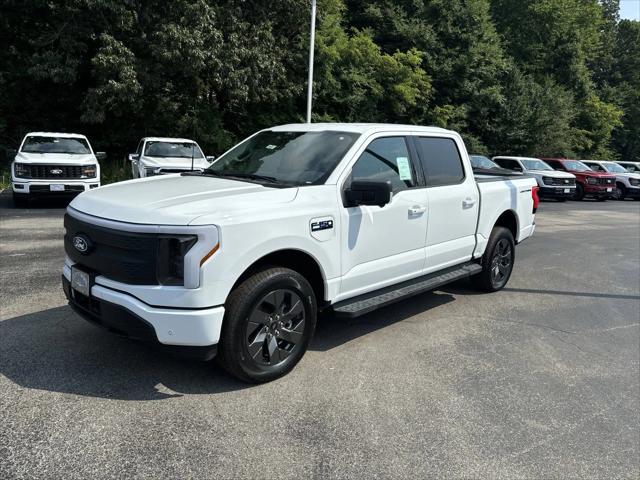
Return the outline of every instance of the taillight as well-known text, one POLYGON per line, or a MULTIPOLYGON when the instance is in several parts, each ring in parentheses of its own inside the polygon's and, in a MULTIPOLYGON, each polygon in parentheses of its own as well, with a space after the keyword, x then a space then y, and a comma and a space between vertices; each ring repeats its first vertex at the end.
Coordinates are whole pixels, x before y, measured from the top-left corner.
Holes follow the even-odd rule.
POLYGON ((538 194, 539 188, 538 186, 533 186, 531 192, 532 192, 533 206, 533 213, 535 214, 537 210, 539 202, 539 198, 538 194))

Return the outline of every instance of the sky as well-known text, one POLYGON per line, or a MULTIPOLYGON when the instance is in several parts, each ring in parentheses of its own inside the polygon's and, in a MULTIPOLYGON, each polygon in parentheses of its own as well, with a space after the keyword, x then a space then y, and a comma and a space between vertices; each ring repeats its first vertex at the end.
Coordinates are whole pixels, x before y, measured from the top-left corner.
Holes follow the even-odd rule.
POLYGON ((640 20, 640 0, 620 0, 620 17, 625 19, 640 20))

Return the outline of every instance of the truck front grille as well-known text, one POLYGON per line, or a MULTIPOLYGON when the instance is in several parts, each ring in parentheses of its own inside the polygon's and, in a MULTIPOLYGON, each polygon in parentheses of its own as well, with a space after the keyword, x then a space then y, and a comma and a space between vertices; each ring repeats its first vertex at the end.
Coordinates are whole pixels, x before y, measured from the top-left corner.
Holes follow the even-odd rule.
POLYGON ((575 179, 573 178, 561 178, 547 177, 543 177, 543 181, 546 185, 563 186, 575 186, 575 179))
POLYGON ((69 214, 65 214, 64 221, 65 231, 64 242, 65 252, 72 261, 112 280, 129 284, 140 285, 157 285, 156 266, 156 260, 158 244, 158 236, 153 233, 137 233, 103 227, 79 220, 69 214), (81 253, 73 246, 73 239, 80 235, 88 245, 87 252, 81 253))
POLYGON ((597 178, 597 183, 603 185, 613 185, 615 182, 616 181, 612 178, 597 178))
POLYGON ((85 178, 82 174, 82 166, 74 165, 70 166, 66 165, 34 165, 24 165, 24 168, 26 168, 27 176, 26 178, 39 179, 76 179, 85 178))

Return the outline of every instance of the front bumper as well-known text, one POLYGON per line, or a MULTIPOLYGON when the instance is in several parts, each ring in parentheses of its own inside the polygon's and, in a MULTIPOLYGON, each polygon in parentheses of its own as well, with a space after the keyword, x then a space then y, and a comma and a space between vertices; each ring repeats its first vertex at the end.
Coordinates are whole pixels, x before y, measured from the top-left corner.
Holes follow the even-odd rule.
POLYGON ((540 187, 538 193, 540 197, 549 198, 572 198, 575 194, 576 190, 574 186, 570 187, 561 187, 553 186, 555 187, 546 186, 544 187, 540 187))
POLYGON ((614 197, 616 194, 616 190, 615 185, 611 185, 607 186, 600 185, 584 184, 584 191, 585 195, 588 195, 598 197, 614 197))
POLYGON ((626 193, 625 196, 627 198, 640 198, 640 187, 627 187, 626 193))
POLYGON ((214 357, 219 339, 224 315, 224 306, 202 309, 189 309, 154 307, 146 304, 132 296, 94 283, 90 289, 90 298, 70 289, 71 271, 69 267, 65 266, 62 278, 63 289, 71 307, 85 319, 112 332, 125 337, 161 345, 179 353, 202 359, 209 359, 214 357))
POLYGON ((84 180, 80 181, 74 180, 53 180, 39 181, 26 179, 12 178, 12 191, 18 194, 43 195, 75 195, 100 186, 100 179, 96 179, 84 180), (53 191, 51 185, 63 185, 62 190, 58 187, 54 187, 53 191))

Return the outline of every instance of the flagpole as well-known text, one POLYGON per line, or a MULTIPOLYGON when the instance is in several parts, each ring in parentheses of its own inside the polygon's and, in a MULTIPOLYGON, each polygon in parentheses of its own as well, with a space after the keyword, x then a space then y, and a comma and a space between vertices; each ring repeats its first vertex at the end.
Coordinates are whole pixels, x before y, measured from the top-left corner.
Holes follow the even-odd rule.
POLYGON ((316 0, 312 0, 311 5, 311 19, 310 34, 309 57, 309 74, 308 81, 307 104, 307 123, 311 123, 312 107, 313 83, 314 54, 315 38, 316 0))

